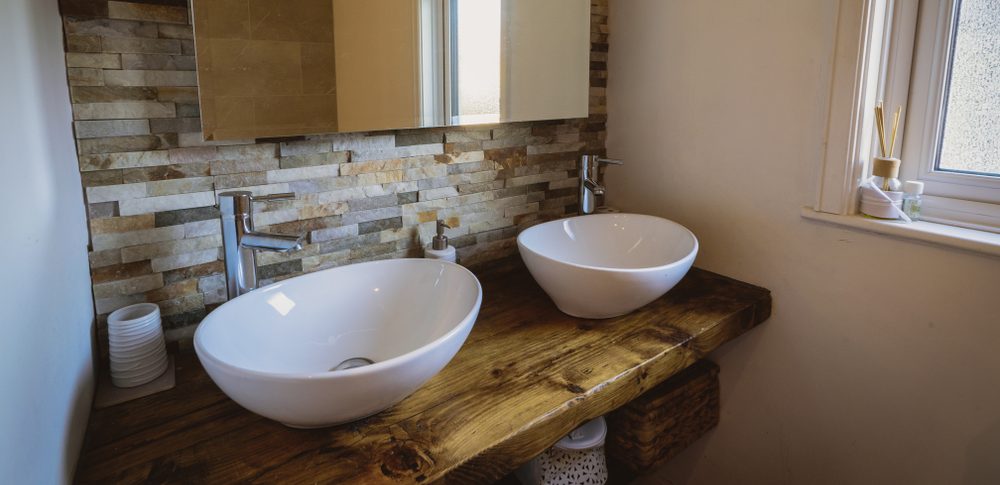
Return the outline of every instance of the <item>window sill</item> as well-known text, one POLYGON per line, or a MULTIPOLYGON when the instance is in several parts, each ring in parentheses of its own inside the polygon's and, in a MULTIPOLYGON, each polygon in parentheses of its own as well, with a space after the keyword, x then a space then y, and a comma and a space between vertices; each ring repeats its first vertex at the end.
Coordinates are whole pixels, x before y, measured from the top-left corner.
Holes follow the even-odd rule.
POLYGON ((1000 234, 985 231, 952 226, 924 221, 909 223, 874 219, 858 215, 841 215, 819 212, 810 207, 803 207, 800 214, 803 218, 851 228, 864 231, 954 248, 1000 257, 1000 234))

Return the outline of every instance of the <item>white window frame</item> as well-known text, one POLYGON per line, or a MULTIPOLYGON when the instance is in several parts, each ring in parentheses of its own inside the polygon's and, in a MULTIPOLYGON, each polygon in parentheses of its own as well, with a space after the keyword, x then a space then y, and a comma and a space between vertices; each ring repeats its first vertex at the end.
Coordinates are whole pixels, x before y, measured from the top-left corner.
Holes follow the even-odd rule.
POLYGON ((952 33, 951 11, 956 0, 861 0, 841 0, 839 13, 825 152, 814 212, 842 215, 857 215, 858 185, 870 174, 869 161, 875 153, 873 115, 874 106, 878 99, 884 99, 886 107, 904 106, 900 129, 902 169, 901 178, 925 182, 924 220, 1000 234, 1000 178, 935 171, 934 166, 939 139, 940 115, 944 100, 939 90, 933 89, 945 77, 952 33), (918 20, 925 23, 933 21, 933 28, 918 28, 918 20))

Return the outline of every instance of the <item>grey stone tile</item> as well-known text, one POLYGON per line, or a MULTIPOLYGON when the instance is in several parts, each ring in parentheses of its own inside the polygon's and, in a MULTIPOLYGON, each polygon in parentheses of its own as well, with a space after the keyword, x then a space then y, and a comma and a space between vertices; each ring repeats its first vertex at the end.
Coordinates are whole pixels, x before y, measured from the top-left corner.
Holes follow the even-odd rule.
POLYGON ((136 135, 146 135, 150 133, 150 124, 148 120, 97 120, 95 121, 78 121, 74 122, 75 132, 78 139, 127 136, 136 135))

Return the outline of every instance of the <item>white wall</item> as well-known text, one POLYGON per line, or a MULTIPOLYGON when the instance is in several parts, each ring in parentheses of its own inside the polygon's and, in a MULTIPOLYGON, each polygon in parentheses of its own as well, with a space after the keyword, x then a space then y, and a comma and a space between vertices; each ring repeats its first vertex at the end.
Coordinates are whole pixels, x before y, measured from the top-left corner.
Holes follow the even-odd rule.
POLYGON ((71 479, 91 401, 93 384, 91 331, 93 316, 86 250, 87 234, 81 188, 71 130, 71 117, 63 55, 60 20, 55 0, 4 0, 0 7, 0 142, 0 311, 0 484, 42 484, 66 482, 71 479))
POLYGON ((883 484, 1000 483, 1000 259, 848 230, 800 219, 800 206, 812 204, 824 133, 837 2, 825 0, 613 0, 610 5, 609 154, 627 162, 606 172, 611 205, 672 218, 691 228, 702 244, 696 265, 772 289, 775 309, 769 322, 719 350, 713 357, 722 365, 722 419, 718 428, 651 478, 647 483, 743 484, 883 484))

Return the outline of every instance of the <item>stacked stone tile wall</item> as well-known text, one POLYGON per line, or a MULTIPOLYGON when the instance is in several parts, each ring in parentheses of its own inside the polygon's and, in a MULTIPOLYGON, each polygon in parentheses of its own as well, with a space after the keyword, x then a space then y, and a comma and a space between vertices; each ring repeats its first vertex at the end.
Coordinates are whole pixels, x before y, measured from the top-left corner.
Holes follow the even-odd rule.
POLYGON ((202 142, 192 30, 187 0, 106 1, 60 0, 64 24, 66 60, 81 174, 89 213, 92 279, 99 329, 112 310, 137 302, 159 303, 169 340, 188 339, 195 324, 226 299, 219 213, 215 205, 218 192, 242 188, 259 194, 297 192, 297 200, 257 204, 256 228, 277 233, 307 233, 305 249, 291 254, 261 253, 259 276, 264 284, 338 265, 386 258, 419 257, 439 218, 454 226, 448 233, 462 263, 472 267, 516 253, 516 234, 530 225, 575 213, 578 204, 576 164, 581 152, 604 152, 606 110, 607 0, 592 0, 591 109, 587 119, 301 137, 292 139, 213 143, 202 142))

